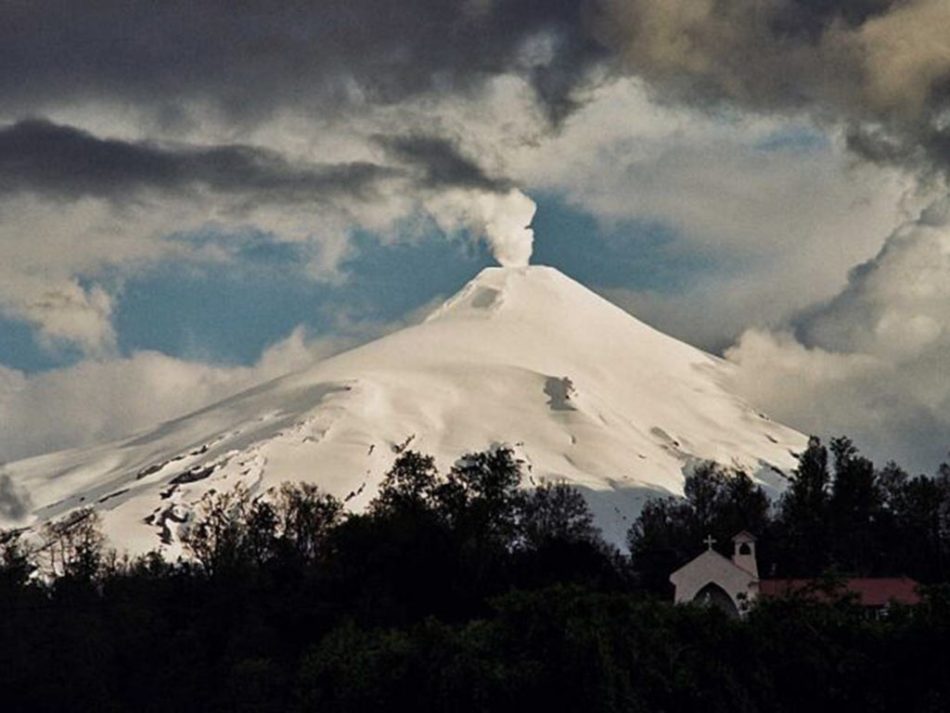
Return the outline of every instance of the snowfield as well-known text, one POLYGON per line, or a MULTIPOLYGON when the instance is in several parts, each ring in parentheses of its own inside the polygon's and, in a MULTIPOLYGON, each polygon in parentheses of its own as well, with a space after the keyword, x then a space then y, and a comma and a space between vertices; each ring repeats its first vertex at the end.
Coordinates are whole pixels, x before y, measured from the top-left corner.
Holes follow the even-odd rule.
POLYGON ((368 503, 398 450, 407 447, 434 455, 441 469, 449 466, 463 453, 509 443, 524 460, 528 482, 565 481, 583 491, 607 540, 619 544, 647 497, 681 493, 684 475, 695 462, 708 459, 740 467, 773 492, 780 489, 806 439, 801 434, 772 421, 728 391, 729 364, 656 331, 554 269, 534 266, 486 269, 423 322, 119 442, 41 456, 6 465, 0 471, 28 505, 28 516, 1 526, 32 526, 90 505, 100 512, 105 533, 116 548, 135 554, 161 547, 171 557, 180 553, 180 535, 196 502, 211 489, 221 492, 241 482, 254 494, 286 481, 311 481, 358 510, 368 503))

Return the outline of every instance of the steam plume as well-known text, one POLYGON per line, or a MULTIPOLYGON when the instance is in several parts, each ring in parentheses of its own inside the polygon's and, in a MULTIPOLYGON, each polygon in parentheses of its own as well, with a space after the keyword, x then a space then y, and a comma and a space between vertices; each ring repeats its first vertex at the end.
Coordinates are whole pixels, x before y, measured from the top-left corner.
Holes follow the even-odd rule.
POLYGON ((455 190, 444 192, 429 201, 427 207, 441 229, 450 232, 467 230, 484 239, 488 244, 496 260, 503 266, 527 266, 532 253, 534 235, 530 225, 536 210, 535 202, 516 188, 503 193, 489 191, 455 190))

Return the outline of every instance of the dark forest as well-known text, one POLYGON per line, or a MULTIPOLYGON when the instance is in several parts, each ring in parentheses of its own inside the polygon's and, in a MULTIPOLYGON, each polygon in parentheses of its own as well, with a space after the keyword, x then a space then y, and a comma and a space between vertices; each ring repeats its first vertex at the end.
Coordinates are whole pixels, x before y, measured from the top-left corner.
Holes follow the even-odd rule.
POLYGON ((106 549, 91 510, 47 526, 38 545, 20 532, 3 532, 0 572, 0 685, 3 711, 642 711, 949 710, 950 587, 950 468, 913 478, 892 463, 879 467, 862 457, 846 437, 826 445, 812 438, 782 498, 773 503, 748 475, 704 463, 687 478, 684 498, 652 500, 629 530, 627 554, 603 543, 581 494, 562 483, 523 489, 521 464, 507 448, 465 456, 447 473, 438 473, 432 458, 408 450, 399 455, 366 513, 352 514, 315 486, 288 484, 262 498, 240 490, 208 496, 187 531, 188 558, 170 563, 156 553, 129 561, 106 549), (758 536, 760 569, 774 576, 813 578, 821 597, 805 592, 759 602, 741 619, 731 619, 713 606, 673 605, 668 574, 701 551, 707 534, 724 544, 740 529, 758 536), (872 619, 835 582, 849 576, 909 575, 921 583, 922 604, 892 608, 872 619))

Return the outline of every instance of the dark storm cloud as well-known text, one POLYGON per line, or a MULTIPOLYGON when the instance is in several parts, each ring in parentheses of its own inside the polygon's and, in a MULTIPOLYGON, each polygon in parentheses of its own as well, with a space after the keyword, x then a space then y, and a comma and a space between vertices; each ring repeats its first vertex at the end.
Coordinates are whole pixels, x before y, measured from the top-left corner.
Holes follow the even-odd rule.
MULTIPOLYGON (((723 103, 758 112, 803 112, 850 125, 855 136, 871 126, 891 143, 938 165, 944 141, 938 130, 950 106, 946 0, 402 0, 326 0, 275 3, 271 0, 129 2, 125 0, 10 0, 0 7, 0 104, 31 115, 88 102, 117 102, 138 107, 171 128, 197 106, 213 109, 235 122, 259 121, 288 106, 311 112, 317 121, 340 119, 373 105, 397 103, 426 94, 467 93, 498 74, 515 74, 527 79, 547 117, 555 126, 577 107, 590 78, 623 71, 646 79, 658 100, 707 107, 723 103)), ((406 147, 407 155, 433 149, 431 172, 463 176, 460 164, 435 165, 441 147, 406 147)))
POLYGON ((894 132, 883 126, 852 126, 846 135, 847 145, 849 149, 866 160, 879 164, 898 165, 923 175, 933 177, 936 173, 950 176, 950 129, 938 126, 924 125, 915 127, 914 132, 894 132))
POLYGON ((950 8, 946 0, 625 0, 600 0, 594 32, 616 52, 624 70, 647 79, 659 100, 707 107, 725 104, 760 112, 802 112, 849 126, 854 149, 873 159, 910 164, 917 168, 950 168, 944 152, 944 128, 950 105, 950 8))
POLYGON ((273 152, 254 147, 235 145, 204 147, 161 146, 149 143, 99 138, 81 130, 41 120, 27 120, 0 128, 0 193, 30 192, 68 198, 89 196, 122 199, 142 190, 178 192, 200 187, 223 193, 253 193, 256 199, 286 202, 313 201, 341 195, 368 197, 379 182, 402 174, 398 169, 364 163, 295 166, 273 152))
POLYGON ((869 161, 880 164, 901 164, 916 163, 922 159, 921 151, 923 147, 908 146, 907 142, 891 134, 879 127, 868 127, 852 126, 847 133, 846 140, 849 149, 869 161))
POLYGON ((418 135, 406 136, 381 136, 376 139, 396 161, 414 166, 421 171, 420 181, 426 188, 455 187, 470 188, 498 192, 503 192, 512 189, 510 181, 490 176, 473 160, 463 155, 457 143, 442 137, 418 135))
POLYGON ((253 118, 285 105, 317 106, 321 112, 343 111, 362 102, 396 102, 423 92, 465 90, 502 71, 518 73, 530 80, 552 118, 560 117, 574 105, 570 94, 603 49, 584 32, 584 3, 578 0, 322 0, 318 2, 274 2, 270 0, 164 0, 160 2, 130 2, 126 0, 12 0, 0 8, 0 99, 37 113, 50 106, 92 99, 133 100, 173 117, 183 102, 197 101, 212 105, 235 117, 253 118), (529 48, 541 38, 548 38, 554 53, 538 61, 529 48))
POLYGON ((756 110, 783 110, 835 104, 838 110, 870 111, 870 106, 860 107, 866 57, 850 43, 867 23, 887 16, 888 11, 911 3, 892 0, 655 0, 600 0, 593 31, 618 53, 625 69, 649 80, 662 95, 680 102, 704 104, 723 100, 756 110))
POLYGON ((770 28, 777 38, 788 37, 800 37, 815 40, 834 23, 843 23, 852 27, 859 26, 869 19, 885 13, 900 0, 791 0, 793 1, 778 5, 775 14, 769 20, 770 28))

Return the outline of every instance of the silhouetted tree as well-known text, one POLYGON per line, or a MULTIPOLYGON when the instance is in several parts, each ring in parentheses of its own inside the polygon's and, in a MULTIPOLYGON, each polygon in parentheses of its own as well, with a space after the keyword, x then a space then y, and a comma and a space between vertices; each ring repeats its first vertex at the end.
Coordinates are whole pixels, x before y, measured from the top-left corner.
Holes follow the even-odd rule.
POLYGON ((245 569, 254 561, 260 563, 265 557, 275 532, 276 516, 270 506, 254 499, 240 483, 233 490, 221 492, 210 491, 199 502, 188 528, 183 533, 182 539, 186 549, 209 575, 232 573, 245 569))
POLYGON ((780 516, 778 524, 781 530, 780 540, 785 544, 778 556, 782 561, 784 575, 796 576, 813 574, 824 570, 831 562, 830 550, 832 529, 829 517, 831 476, 828 461, 828 450, 817 437, 810 437, 807 449, 799 455, 799 464, 790 480, 789 486, 780 500, 780 516))
POLYGON ((866 576, 880 570, 883 557, 878 536, 883 534, 878 528, 882 513, 883 499, 872 461, 858 455, 858 451, 849 438, 841 437, 832 440, 829 446, 834 458, 834 476, 829 501, 829 511, 831 531, 827 546, 831 548, 833 559, 837 565, 846 571, 866 576))
POLYGON ((520 486, 522 477, 521 466, 512 449, 504 446, 489 451, 465 455, 454 464, 438 492, 440 508, 457 531, 464 531, 468 538, 504 547, 511 547, 516 539, 518 522, 523 496, 520 486))
POLYGON ((37 553, 44 562, 43 570, 46 575, 63 580, 71 580, 83 583, 92 583, 100 572, 103 563, 104 547, 104 539, 100 531, 98 514, 89 507, 74 512, 59 520, 48 523, 42 529, 43 544, 39 547, 37 553))
POLYGON ((438 474, 433 457, 409 450, 404 450, 399 455, 390 469, 385 475, 376 496, 369 506, 369 512, 374 515, 392 515, 398 513, 414 515, 431 509, 435 490, 438 485, 438 474))
POLYGON ((343 505, 339 500, 328 494, 324 493, 315 484, 301 483, 296 485, 285 483, 277 490, 275 508, 278 520, 277 526, 282 540, 288 548, 304 561, 311 562, 325 559, 329 537, 335 527, 341 522, 343 515, 343 505))
POLYGON ((522 502, 519 526, 523 545, 529 548, 539 548, 550 542, 593 542, 599 538, 599 530, 594 526, 593 516, 579 491, 563 483, 545 483, 525 495, 522 502))
POLYGON ((0 530, 0 591, 9 592, 25 585, 36 568, 32 560, 33 552, 22 541, 23 532, 19 530, 0 530))

